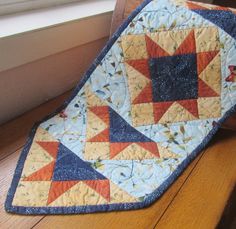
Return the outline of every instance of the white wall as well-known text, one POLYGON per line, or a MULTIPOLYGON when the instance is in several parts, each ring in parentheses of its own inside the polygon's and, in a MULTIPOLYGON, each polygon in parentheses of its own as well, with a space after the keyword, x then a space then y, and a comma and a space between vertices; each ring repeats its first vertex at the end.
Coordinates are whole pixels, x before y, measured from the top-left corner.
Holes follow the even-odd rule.
POLYGON ((44 58, 0 73, 0 123, 3 123, 19 115, 64 92, 74 87, 79 80, 85 70, 86 70, 93 60, 103 47, 108 38, 103 38, 78 47, 50 56, 44 58))

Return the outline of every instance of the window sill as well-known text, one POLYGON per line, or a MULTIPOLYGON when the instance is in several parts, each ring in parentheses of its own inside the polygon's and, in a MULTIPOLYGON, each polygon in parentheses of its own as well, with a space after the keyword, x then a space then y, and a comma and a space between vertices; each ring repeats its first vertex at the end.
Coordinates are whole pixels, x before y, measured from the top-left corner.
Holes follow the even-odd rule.
POLYGON ((113 12, 115 5, 115 0, 89 0, 53 8, 24 13, 20 13, 13 15, 0 17, 0 68, 0 72, 49 56, 69 49, 81 45, 100 39, 109 35, 112 12, 113 12))

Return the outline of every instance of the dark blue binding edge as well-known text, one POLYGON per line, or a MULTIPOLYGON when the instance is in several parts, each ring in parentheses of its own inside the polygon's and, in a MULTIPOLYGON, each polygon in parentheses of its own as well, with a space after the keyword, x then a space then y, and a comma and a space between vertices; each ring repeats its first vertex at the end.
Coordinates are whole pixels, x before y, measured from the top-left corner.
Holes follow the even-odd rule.
POLYGON ((184 170, 196 157, 203 149, 208 143, 218 130, 224 121, 236 111, 236 105, 226 112, 224 116, 217 122, 213 128, 203 140, 201 143, 176 169, 155 191, 147 196, 142 202, 132 203, 117 204, 95 205, 80 206, 66 207, 33 207, 13 206, 12 203, 15 192, 23 169, 24 163, 33 140, 36 131, 40 123, 52 117, 57 114, 64 109, 69 104, 86 82, 99 63, 104 57, 120 35, 137 14, 152 0, 145 0, 126 20, 118 29, 107 43, 106 45, 87 71, 78 85, 77 85, 69 99, 66 100, 62 106, 57 109, 51 114, 47 116, 42 120, 34 125, 23 149, 16 167, 15 173, 9 190, 5 204, 5 210, 10 213, 15 213, 29 215, 35 214, 39 215, 52 214, 70 214, 87 213, 100 212, 120 210, 131 210, 138 209, 149 206, 165 192, 168 188, 181 174, 184 170))
POLYGON ((214 24, 216 24, 216 26, 220 28, 226 33, 234 39, 236 39, 236 29, 234 24, 229 23, 226 25, 223 24, 226 22, 221 19, 222 20, 215 21, 212 17, 211 19, 210 15, 216 13, 219 15, 217 16, 222 16, 220 15, 223 11, 223 13, 228 15, 227 22, 230 21, 235 21, 236 19, 236 15, 232 12, 228 11, 216 10, 209 10, 205 9, 203 10, 190 10, 193 12, 199 15, 205 19, 206 20, 214 24))

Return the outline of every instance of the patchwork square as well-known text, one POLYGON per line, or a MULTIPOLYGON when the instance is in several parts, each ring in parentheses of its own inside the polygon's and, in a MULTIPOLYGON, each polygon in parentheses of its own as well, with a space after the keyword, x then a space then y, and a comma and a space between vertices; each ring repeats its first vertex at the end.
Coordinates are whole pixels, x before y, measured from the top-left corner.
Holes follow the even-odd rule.
POLYGON ((220 45, 219 38, 218 29, 214 27, 208 27, 207 29, 205 28, 201 28, 195 29, 196 45, 196 50, 198 53, 201 52, 206 52, 210 51, 219 50, 220 49, 220 45))
POLYGON ((202 119, 212 118, 216 118, 220 116, 221 114, 221 105, 220 107, 221 102, 219 97, 211 97, 213 98, 207 97, 209 98, 199 98, 198 101, 198 105, 199 117, 202 119))
POLYGON ((148 57, 146 49, 145 36, 146 35, 135 36, 137 35, 128 35, 123 37, 122 38, 122 42, 123 50, 127 50, 124 53, 124 57, 127 61, 128 60, 136 58, 140 59, 148 57))
POLYGON ((140 44, 136 41, 142 41, 139 46, 139 53, 145 53, 141 58, 139 54, 137 56, 131 55, 125 48, 130 42, 130 37, 122 36, 122 45, 125 58, 125 63, 127 74, 129 90, 131 101, 131 117, 133 126, 139 126, 160 123, 171 123, 201 119, 211 118, 211 112, 207 111, 205 104, 207 103, 212 104, 212 98, 216 99, 219 103, 214 103, 214 108, 217 112, 212 112, 214 118, 220 116, 221 70, 220 46, 218 29, 215 27, 201 27, 203 28, 186 29, 171 31, 161 31, 146 34, 132 35, 133 43, 140 44), (144 112, 145 106, 148 107, 149 115, 144 112), (143 43, 145 37, 145 46, 143 43))
POLYGON ((151 76, 153 96, 153 101, 156 102, 172 101, 188 99, 198 99, 198 83, 197 66, 196 62, 197 62, 196 54, 187 54, 185 55, 181 55, 169 56, 157 58, 151 58, 149 61, 150 72, 151 76), (190 69, 189 66, 194 66, 190 69))

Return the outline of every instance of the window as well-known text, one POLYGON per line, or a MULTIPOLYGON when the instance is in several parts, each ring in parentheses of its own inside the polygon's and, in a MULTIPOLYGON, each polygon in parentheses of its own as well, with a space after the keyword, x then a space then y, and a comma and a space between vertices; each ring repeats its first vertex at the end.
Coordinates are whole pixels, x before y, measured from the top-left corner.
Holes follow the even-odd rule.
POLYGON ((0 15, 3 15, 15 13, 23 11, 31 10, 49 7, 56 6, 63 4, 67 4, 68 3, 82 1, 80 0, 0 0, 0 15))

